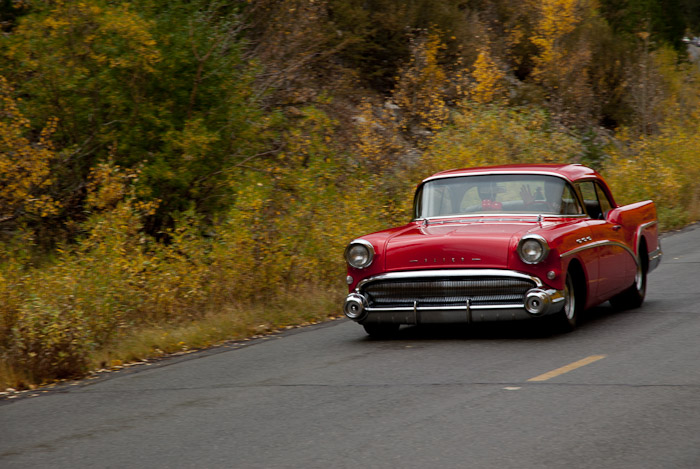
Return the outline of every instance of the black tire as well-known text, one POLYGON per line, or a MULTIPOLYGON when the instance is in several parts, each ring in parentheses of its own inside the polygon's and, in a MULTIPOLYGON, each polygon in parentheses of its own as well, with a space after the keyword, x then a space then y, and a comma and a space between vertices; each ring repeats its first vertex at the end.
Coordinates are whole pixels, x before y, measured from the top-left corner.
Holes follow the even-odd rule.
POLYGON ((399 324, 387 323, 378 324, 374 323, 370 323, 368 324, 363 324, 364 329, 369 336, 374 339, 387 339, 392 337, 396 335, 400 326, 399 324))
POLYGON ((553 317, 555 329, 562 332, 568 332, 574 330, 579 322, 581 317, 584 304, 582 300, 582 295, 578 288, 571 273, 567 272, 564 295, 565 299, 564 308, 553 317))
POLYGON ((647 270, 646 263, 642 261, 642 265, 638 267, 638 269, 634 284, 626 290, 610 299, 610 302, 614 309, 620 310, 635 309, 641 307, 645 299, 647 284, 647 270))

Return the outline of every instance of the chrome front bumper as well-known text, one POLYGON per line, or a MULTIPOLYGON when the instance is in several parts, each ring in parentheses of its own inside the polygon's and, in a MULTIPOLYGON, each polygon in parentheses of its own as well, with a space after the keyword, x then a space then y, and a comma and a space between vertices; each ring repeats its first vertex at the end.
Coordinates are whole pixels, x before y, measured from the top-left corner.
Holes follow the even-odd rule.
POLYGON ((563 291, 543 288, 542 282, 537 278, 514 271, 491 269, 464 269, 460 270, 444 270, 388 273, 366 279, 359 283, 355 291, 347 296, 344 307, 344 311, 347 317, 359 323, 431 324, 448 323, 463 323, 526 319, 557 313, 563 309, 565 301, 563 291), (518 301, 498 304, 479 304, 479 299, 466 298, 463 304, 455 305, 422 304, 419 300, 412 301, 412 305, 382 306, 374 304, 364 289, 375 282, 439 282, 443 280, 452 281, 480 279, 487 280, 503 278, 529 282, 531 286, 518 301))

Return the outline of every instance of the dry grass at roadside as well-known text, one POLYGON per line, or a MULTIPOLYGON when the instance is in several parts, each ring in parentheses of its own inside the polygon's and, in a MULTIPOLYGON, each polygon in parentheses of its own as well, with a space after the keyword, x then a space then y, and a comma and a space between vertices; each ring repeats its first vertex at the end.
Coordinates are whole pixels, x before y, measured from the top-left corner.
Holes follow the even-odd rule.
POLYGON ((137 330, 120 340, 95 352, 91 357, 91 368, 105 368, 114 364, 131 362, 174 353, 205 348, 230 340, 239 340, 267 334, 292 327, 313 324, 333 318, 341 313, 342 292, 325 290, 316 288, 306 288, 293 293, 286 292, 271 305, 227 306, 220 311, 210 312, 202 318, 183 324, 146 327, 137 330))
MULTIPOLYGON (((82 372, 76 372, 75 377, 79 377, 88 371, 117 368, 125 364, 153 358, 157 358, 180 352, 204 349, 231 340, 242 340, 294 327, 318 323, 331 319, 340 314, 343 291, 308 286, 292 292, 284 292, 270 304, 229 305, 205 314, 201 318, 178 323, 168 323, 160 325, 146 325, 127 331, 107 344, 91 352, 86 358, 86 365, 82 372)), ((19 390, 34 388, 38 385, 51 383, 52 379, 37 380, 35 376, 0 359, 0 390, 11 388, 19 390)))

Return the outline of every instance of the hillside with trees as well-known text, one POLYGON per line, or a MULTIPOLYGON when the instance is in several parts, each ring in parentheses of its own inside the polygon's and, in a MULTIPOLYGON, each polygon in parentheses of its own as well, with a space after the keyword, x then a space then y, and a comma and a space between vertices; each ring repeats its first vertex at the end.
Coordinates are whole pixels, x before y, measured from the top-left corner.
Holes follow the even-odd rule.
POLYGON ((146 0, 136 3, 114 0, 0 0, 0 386, 27 386, 83 375, 88 371, 325 319, 339 314, 344 287, 343 246, 356 235, 409 220, 414 184, 437 170, 480 165, 525 162, 575 162, 588 164, 606 175, 620 204, 650 198, 656 201, 663 229, 677 228, 700 218, 700 69, 682 38, 700 35, 700 8, 694 0, 361 0, 146 0))

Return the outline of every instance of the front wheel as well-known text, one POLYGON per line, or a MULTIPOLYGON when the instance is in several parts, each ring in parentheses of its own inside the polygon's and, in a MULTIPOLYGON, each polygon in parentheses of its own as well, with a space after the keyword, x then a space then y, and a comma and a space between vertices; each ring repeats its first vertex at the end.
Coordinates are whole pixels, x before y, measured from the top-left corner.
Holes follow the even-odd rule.
POLYGON ((554 318, 555 325, 557 329, 566 332, 573 330, 576 327, 582 312, 583 306, 580 295, 579 295, 573 278, 570 273, 567 273, 564 293, 565 301, 563 310, 556 314, 554 318))
POLYGON ((397 333, 400 326, 399 324, 387 323, 379 324, 373 323, 368 324, 363 324, 364 329, 369 336, 374 339, 385 339, 393 337, 397 333))

